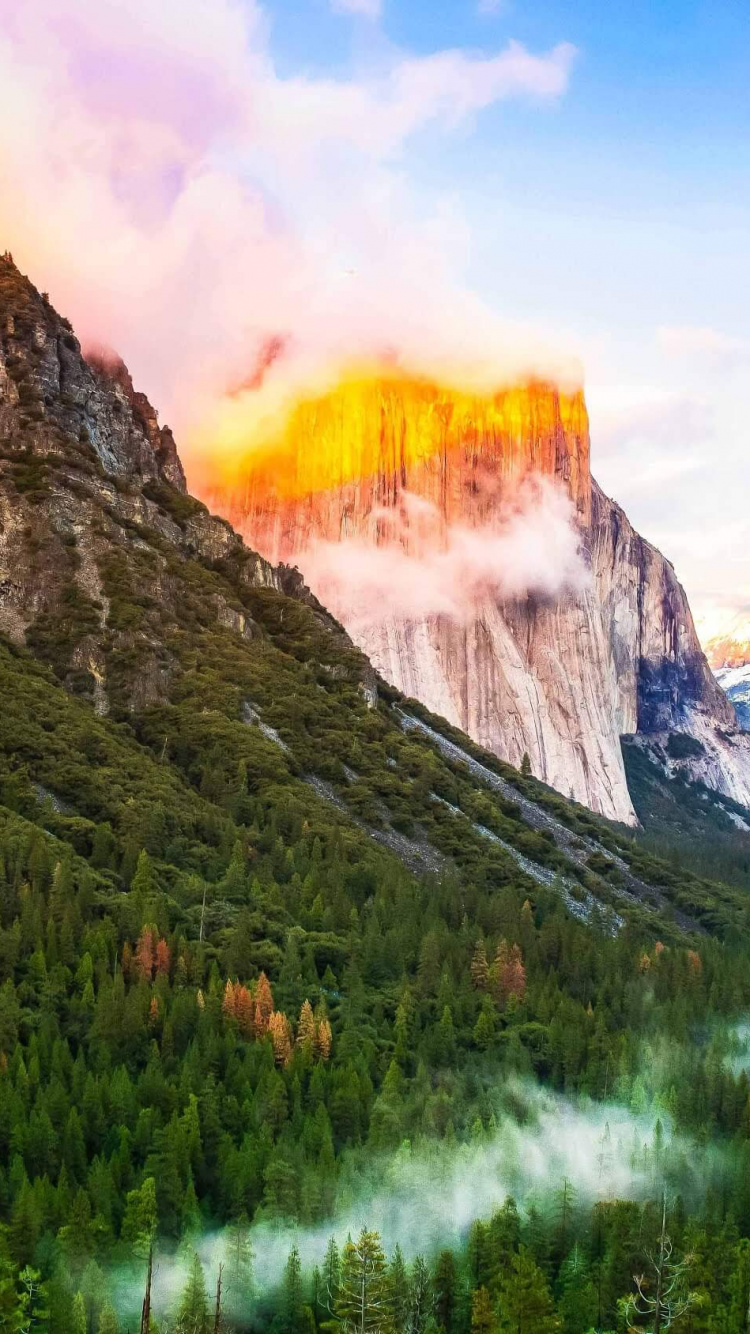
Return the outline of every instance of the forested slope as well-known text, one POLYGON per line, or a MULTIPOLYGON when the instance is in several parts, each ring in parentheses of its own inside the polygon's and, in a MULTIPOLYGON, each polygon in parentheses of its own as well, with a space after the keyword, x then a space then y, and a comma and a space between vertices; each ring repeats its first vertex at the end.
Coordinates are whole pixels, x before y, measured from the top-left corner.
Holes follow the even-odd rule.
MULTIPOLYGON (((406 1141, 453 1151, 496 1135, 501 1102, 512 1106, 511 1076, 536 1080, 561 1093, 657 1108, 681 1132, 731 1142, 739 1164, 746 1164, 748 1078, 725 1037, 748 1005, 747 897, 742 888, 699 878, 644 853, 629 836, 502 764, 386 687, 292 572, 270 568, 185 494, 175 454, 120 372, 89 366, 49 305, 9 269, 3 286, 0 479, 2 572, 0 678, 0 1317, 10 1329, 111 1330, 135 1309, 116 1276, 126 1268, 140 1293, 150 1244, 168 1253, 228 1224, 243 1255, 248 1224, 286 1220, 325 1229, 360 1176, 406 1141), (644 1069, 644 1043, 660 1040, 670 1057, 644 1069)), ((439 1313, 437 1278, 425 1274, 424 1317, 451 1334, 464 1334, 484 1291, 492 1319, 516 1299, 502 1293, 505 1268, 532 1264, 528 1284, 559 1287, 574 1237, 505 1213, 486 1252, 456 1253, 454 1308, 439 1313)), ((267 1279, 254 1299, 226 1309, 238 1328, 348 1329, 343 1278, 328 1306, 292 1268, 281 1298, 267 1279)), ((629 1285, 627 1251, 654 1219, 631 1202, 624 1214, 576 1215, 588 1274, 599 1263, 599 1302, 610 1321, 629 1285)), ((750 1201, 741 1169, 712 1204, 712 1236, 731 1219, 732 1245, 750 1229, 750 1201)), ((383 1331, 396 1325, 395 1264, 383 1331)), ((410 1303, 417 1278, 403 1278, 410 1303)))

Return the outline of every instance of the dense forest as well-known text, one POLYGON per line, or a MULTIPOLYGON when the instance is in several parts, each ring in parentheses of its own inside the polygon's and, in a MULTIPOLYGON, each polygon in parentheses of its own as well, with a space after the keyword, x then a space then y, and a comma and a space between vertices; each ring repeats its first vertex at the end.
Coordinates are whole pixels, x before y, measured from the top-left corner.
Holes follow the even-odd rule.
MULTIPOLYGON (((194 703, 207 660, 181 680, 187 702, 127 722, 99 718, 26 653, 7 644, 0 654, 4 707, 0 736, 7 763, 0 793, 0 999, 3 1297, 6 1327, 75 1331, 137 1328, 152 1244, 154 1320, 162 1329, 212 1330, 220 1264, 225 1328, 374 1330, 625 1329, 625 1300, 658 1251, 663 1192, 681 1294, 695 1293, 675 1329, 746 1329, 750 1218, 750 1088, 737 1024, 749 1004, 748 953, 741 940, 679 931, 665 911, 614 928, 605 911, 578 921, 555 884, 540 885, 475 832, 468 818, 451 826, 452 857, 439 871, 416 874, 291 770, 277 739, 194 703), (493 1154, 473 1169, 472 1152, 504 1143, 513 1123, 544 1145, 548 1129, 530 1092, 542 1085, 558 1091, 562 1116, 574 1110, 580 1155, 561 1159, 560 1178, 540 1182, 493 1154), (421 1255, 405 1235, 390 1250, 382 1197, 366 1183, 394 1169, 408 1184, 403 1213, 442 1198, 450 1207, 421 1255), (449 1226, 455 1197, 439 1185, 456 1155, 478 1197, 462 1237, 449 1226), (481 1215, 483 1173, 515 1183, 519 1194, 481 1215), (632 1117, 633 1144, 606 1147, 612 1117, 632 1117), (368 1273, 367 1316, 351 1314, 356 1273, 368 1273), (289 1242, 286 1258, 263 1242, 268 1230, 289 1242), (330 1231, 337 1240, 319 1255, 309 1241, 330 1231), (606 1173, 607 1154, 627 1161, 624 1175, 606 1173), (605 1124, 584 1109, 604 1103, 605 1124)), ((422 795, 438 786, 467 807, 492 798, 418 734, 391 729, 386 699, 366 714, 372 747, 393 749, 400 787, 379 793, 412 837, 430 829, 422 795), (414 792, 411 824, 402 808, 414 792)), ((283 696, 268 726, 294 743, 283 696)), ((349 736, 362 773, 368 769, 365 743, 349 736)), ((277 595, 266 593, 270 618, 278 614, 277 595)), ((335 780, 334 741, 324 763, 335 780)), ((623 849, 629 836, 601 830, 623 849)))
POLYGON ((750 1088, 744 1024, 750 1003, 746 841, 726 813, 678 785, 659 787, 645 756, 631 756, 637 798, 666 813, 639 832, 612 826, 490 755, 383 683, 291 571, 273 571, 155 467, 166 448, 129 388, 86 365, 70 329, 8 263, 0 274, 3 358, 15 395, 0 444, 0 501, 14 526, 14 563, 2 585, 0 662, 0 1330, 70 1334, 340 1331, 344 1334, 531 1334, 674 1329, 679 1334, 750 1330, 750 1088), (123 440, 152 471, 116 471, 101 441, 123 440), (52 342, 66 389, 43 360, 52 342))

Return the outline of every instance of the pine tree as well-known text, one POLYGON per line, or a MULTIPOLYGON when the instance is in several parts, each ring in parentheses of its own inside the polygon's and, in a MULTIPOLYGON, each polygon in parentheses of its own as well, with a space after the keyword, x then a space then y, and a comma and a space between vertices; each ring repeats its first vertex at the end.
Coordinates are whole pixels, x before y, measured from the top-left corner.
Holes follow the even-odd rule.
POLYGON ((342 1256, 340 1285, 335 1309, 343 1334, 389 1334, 392 1328, 385 1258, 378 1233, 363 1229, 357 1241, 348 1240, 342 1256))
POLYGON ((134 1255, 144 1260, 148 1255, 156 1235, 157 1217, 156 1185, 154 1177, 148 1177, 143 1182, 141 1187, 128 1193, 126 1199, 126 1208, 121 1233, 123 1241, 129 1245, 134 1255))
POLYGON ((240 1034, 244 1037, 249 1039, 254 1035, 255 1009, 252 996, 247 986, 237 984, 234 989, 234 1013, 240 1034))
POLYGON ((228 978, 225 985, 222 1003, 222 1012, 229 1018, 235 1018, 235 988, 231 978, 228 978))
POLYGON ((88 1323, 87 1318, 86 1306, 83 1294, 80 1290, 75 1295, 73 1299, 72 1320, 72 1334, 87 1334, 88 1323))
POLYGON ((526 982, 526 974, 520 947, 515 943, 510 950, 507 960, 499 971, 499 988, 501 999, 506 1001, 512 997, 521 1000, 525 994, 526 982))
POLYGON ((489 968, 484 941, 480 936, 475 948, 470 969, 473 986, 479 991, 486 991, 489 986, 489 968))
POLYGON ((267 1030, 271 1038, 276 1063, 281 1066, 287 1065, 291 1058, 292 1050, 291 1027, 285 1014, 274 1011, 270 1016, 267 1030))
POLYGON ((734 1270, 730 1280, 730 1296, 729 1329, 731 1334, 750 1334, 750 1241, 743 1239, 737 1247, 734 1270))
POLYGON ((257 982, 254 995, 255 1015, 255 1030, 261 1038, 268 1030, 271 1015, 274 1011, 274 1006, 272 990, 265 972, 261 972, 257 982))
POLYGON ((417 1256, 412 1266, 409 1311, 408 1334, 424 1334, 427 1329, 432 1302, 432 1297, 429 1273, 426 1262, 422 1256, 417 1256))
POLYGON ((134 957, 134 966, 140 978, 148 982, 152 979, 155 963, 155 944, 154 933, 151 927, 147 926, 142 929, 138 940, 134 957))
POLYGON ((175 1334, 210 1334, 210 1324, 209 1305, 203 1268, 197 1254, 194 1250, 189 1260, 187 1278, 175 1315, 175 1334))
POLYGON ((99 1317, 97 1329, 97 1334, 119 1334, 119 1327, 116 1314, 114 1309, 110 1302, 106 1302, 102 1308, 99 1317))
POLYGON ((315 1039, 315 1047, 316 1053, 323 1062, 327 1062, 330 1059, 332 1046, 332 1035, 331 1024, 327 1018, 323 1018, 316 1024, 315 1039))
POLYGON ((169 976, 171 965, 171 953, 169 945, 165 939, 161 938, 157 941, 155 956, 155 972, 157 976, 169 976))
POLYGON ((439 1254, 435 1267, 433 1278, 434 1306, 437 1323, 448 1334, 454 1334, 458 1300, 458 1286, 455 1259, 452 1250, 446 1249, 439 1254))
POLYGON ((303 1304, 302 1276, 300 1255, 298 1248, 294 1245, 289 1255, 285 1269, 282 1299, 282 1321, 281 1328, 284 1334, 298 1334, 301 1324, 303 1304))
POLYGON ((492 1047, 495 1041, 497 1030, 497 1015, 494 1003, 490 996, 484 996, 482 1003, 482 1007, 474 1028, 473 1036, 476 1046, 482 1051, 487 1051, 492 1047))
POLYGON ((387 1282, 391 1313, 395 1329, 399 1331, 408 1329, 410 1310, 410 1287, 408 1274, 400 1247, 396 1245, 388 1267, 387 1282))
POLYGON ((498 1327, 493 1310, 489 1293, 485 1287, 480 1287, 473 1292, 471 1310, 471 1334, 497 1334, 498 1327))
POLYGON ((597 1294, 589 1272, 589 1268, 577 1243, 561 1267, 558 1280, 559 1292, 558 1310, 562 1321, 565 1334, 577 1334, 593 1325, 597 1315, 597 1294))
POLYGON ((159 887, 154 873, 150 856, 146 850, 142 849, 138 855, 137 866, 130 885, 130 893, 138 911, 142 917, 151 910, 159 891, 159 887))
POLYGON ((297 1032, 296 1043, 301 1049, 311 1053, 315 1045, 316 1029, 314 1014, 309 999, 305 999, 301 1008, 297 1032))
POLYGON ((341 1261, 339 1251, 335 1240, 332 1236, 327 1245, 321 1273, 321 1303, 323 1310, 328 1317, 332 1317, 335 1311, 340 1288, 341 1272, 341 1261))
POLYGON ((512 1258, 510 1268, 501 1283, 499 1304, 500 1314, 500 1331, 509 1334, 552 1334, 560 1328, 554 1309, 552 1300, 544 1274, 526 1249, 522 1246, 512 1258))
POLYGON ((524 777, 530 777, 532 772, 530 758, 527 751, 523 753, 520 768, 521 775, 524 777))
POLYGON ((228 1227, 225 1236, 225 1274, 224 1279, 227 1307, 234 1316, 245 1315, 254 1298, 255 1292, 253 1264, 254 1258, 247 1215, 243 1213, 228 1227))
POLYGON ((50 1313, 48 1306, 48 1296, 47 1285, 41 1281, 41 1273, 27 1265, 21 1271, 18 1277, 19 1291, 16 1317, 18 1334, 35 1334, 35 1331, 47 1331, 50 1313))

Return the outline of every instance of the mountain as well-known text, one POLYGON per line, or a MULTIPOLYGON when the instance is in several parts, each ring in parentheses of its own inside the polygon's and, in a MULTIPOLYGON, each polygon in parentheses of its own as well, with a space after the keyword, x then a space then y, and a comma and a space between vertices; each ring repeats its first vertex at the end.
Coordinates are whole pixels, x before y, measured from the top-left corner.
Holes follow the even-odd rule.
MULTIPOLYGON (((448 1334, 465 1334, 477 1292, 492 1284, 490 1234, 553 1309, 573 1239, 559 1233, 558 1184, 573 1176, 576 1228, 603 1276, 575 1330, 614 1323, 640 1247, 650 1244, 666 1162, 692 1242, 707 1218, 703 1252, 733 1276, 748 1231, 747 1076, 733 1030, 750 1003, 744 846, 722 844, 722 873, 701 874, 510 766, 383 680, 292 569, 267 563, 188 493, 172 438, 119 362, 84 358, 71 327, 7 258, 0 260, 0 1094, 0 1313, 7 1326, 70 1333, 137 1328, 146 1286, 161 1328, 186 1328, 173 1316, 178 1298, 192 1329, 209 1329, 202 1261, 228 1329, 282 1334, 345 1329, 333 1231, 351 1268, 348 1231, 394 1227, 448 1334), (720 1176, 690 1175, 706 1138, 716 1139, 720 1176), (546 1169, 528 1185, 516 1165, 534 1160, 546 1169), (454 1193, 432 1197, 423 1182, 440 1177, 454 1193), (326 1286, 311 1272, 329 1256, 326 1286), (547 1170, 552 1140, 565 1151, 547 1170), (623 1105, 611 1134, 612 1097, 623 1105)), ((730 1308, 730 1279, 710 1299, 730 1308)), ((692 815, 674 798, 682 826, 692 815)))
POLYGON ((714 671, 726 668, 737 668, 745 666, 750 662, 750 625, 743 614, 738 614, 725 631, 710 638, 705 645, 706 658, 714 671))
POLYGON ((534 382, 483 396, 391 372, 346 377, 338 387, 298 403, 284 424, 240 463, 233 478, 218 475, 206 495, 268 559, 295 563, 385 678, 516 767, 527 754, 534 775, 594 810, 625 823, 634 822, 619 737, 638 732, 663 747, 671 731, 695 738, 700 780, 744 804, 750 804, 750 746, 738 734, 734 711, 713 678, 698 641, 686 597, 668 560, 635 532, 621 509, 604 495, 590 476, 588 420, 583 395, 534 382), (445 612, 440 605, 454 555, 472 575, 481 546, 497 550, 496 563, 529 560, 528 546, 547 543, 560 518, 541 495, 537 520, 524 513, 526 553, 517 554, 499 528, 516 478, 526 473, 564 487, 578 534, 582 570, 565 585, 553 569, 533 572, 532 586, 503 592, 470 581, 445 612), (355 573, 341 590, 341 570, 350 566, 355 573), (383 577, 372 585, 375 562, 383 577), (390 559, 395 550, 411 560, 390 559))
POLYGON ((750 661, 733 667, 720 667, 715 670, 715 676, 718 683, 727 696, 734 709, 741 727, 746 731, 750 731, 750 661))
MULTIPOLYGON (((256 784, 287 782, 319 817, 344 825, 359 847, 377 846, 412 873, 490 864, 502 882, 523 872, 530 885, 548 886, 559 872, 563 900, 575 904, 564 884, 582 883, 588 908, 621 902, 624 917, 661 910, 698 930, 709 899, 696 882, 694 902, 660 870, 655 884, 631 839, 615 833, 541 784, 491 757, 443 720, 427 713, 379 679, 368 661, 290 567, 270 563, 246 547, 230 526, 188 495, 173 438, 119 361, 84 357, 73 331, 6 256, 0 265, 0 633, 51 669, 51 679, 31 673, 36 693, 63 688, 85 711, 64 717, 111 719, 119 750, 124 728, 193 783, 227 793, 236 791, 238 766, 256 784), (614 857, 612 876, 592 874, 570 831, 577 831, 593 856, 600 842, 614 857), (484 807, 487 791, 497 794, 502 816, 484 807), (455 786, 459 772, 468 807, 455 786)), ((32 782, 31 811, 37 810, 33 791, 50 794, 58 825, 70 804, 36 721, 34 742, 17 740, 13 710, 6 720, 8 761, 32 782)), ((93 791, 87 780, 83 805, 72 803, 82 848, 90 846, 97 824, 108 823, 126 839, 125 796, 93 791)), ((8 698, 19 688, 24 660, 6 652, 8 698)), ((49 700, 52 717, 64 706, 49 700)))
POLYGON ((734 709, 740 725, 746 731, 750 731, 750 628, 745 617, 739 615, 725 633, 712 637, 705 645, 706 656, 713 670, 718 683, 727 696, 734 709))

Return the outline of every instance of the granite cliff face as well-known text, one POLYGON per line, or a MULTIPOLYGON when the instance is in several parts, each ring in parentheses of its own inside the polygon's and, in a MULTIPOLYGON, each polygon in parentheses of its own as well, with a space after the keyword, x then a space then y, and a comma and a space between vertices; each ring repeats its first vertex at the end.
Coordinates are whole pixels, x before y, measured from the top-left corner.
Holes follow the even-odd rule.
POLYGON ((316 543, 341 543, 344 562, 354 540, 378 547, 395 539, 408 550, 413 544, 413 530, 393 520, 407 497, 428 503, 445 540, 456 522, 482 532, 520 475, 541 475, 564 486, 571 500, 589 583, 554 595, 475 598, 468 615, 361 616, 350 606, 331 606, 383 676, 516 766, 527 753, 536 776, 611 818, 634 822, 620 747, 620 735, 640 732, 658 741, 675 729, 697 737, 703 750, 695 775, 744 803, 750 802, 750 762, 730 704, 717 686, 702 653, 685 595, 668 561, 634 531, 622 511, 599 490, 590 475, 588 421, 582 393, 564 394, 552 385, 531 383, 482 398, 394 375, 345 381, 339 390, 298 405, 277 436, 249 455, 234 480, 210 491, 211 501, 270 559, 298 563, 316 589, 314 554, 316 543))
MULTIPOLYGON (((174 590, 174 562, 195 555, 208 563, 234 560, 247 583, 306 593, 294 572, 280 571, 246 548, 225 520, 212 517, 202 504, 186 494, 184 476, 170 430, 158 424, 156 413, 143 395, 136 392, 123 364, 84 356, 72 330, 6 256, 0 257, 0 632, 19 643, 26 642, 51 664, 70 688, 92 698, 99 712, 109 711, 111 673, 129 682, 126 703, 133 707, 159 701, 175 665, 165 637, 181 613, 174 590), (138 563, 141 617, 136 621, 118 616, 117 593, 126 574, 121 552, 138 563)), ((250 637, 255 631, 243 608, 207 591, 204 602, 206 614, 250 637)))
POLYGON ((745 805, 750 805, 750 738, 742 732, 735 708, 713 675, 697 636, 687 598, 670 562, 634 530, 623 511, 594 484, 592 490, 591 554, 599 602, 609 637, 617 684, 616 726, 621 735, 635 735, 670 772, 679 771, 692 781, 699 781, 745 805), (675 736, 692 738, 694 745, 669 740, 675 736))

